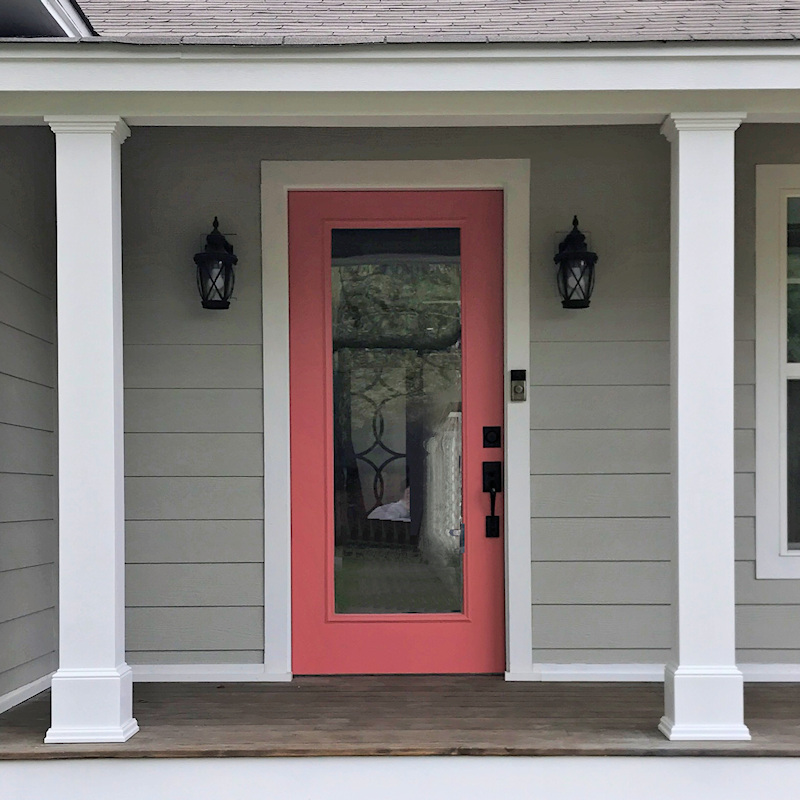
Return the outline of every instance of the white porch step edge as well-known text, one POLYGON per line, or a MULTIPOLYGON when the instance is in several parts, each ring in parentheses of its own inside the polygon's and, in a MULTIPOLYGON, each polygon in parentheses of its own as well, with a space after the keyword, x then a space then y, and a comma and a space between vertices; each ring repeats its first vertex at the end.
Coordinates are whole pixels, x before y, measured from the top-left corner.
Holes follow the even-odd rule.
POLYGON ((49 673, 25 685, 0 696, 0 714, 50 688, 53 673, 49 673))

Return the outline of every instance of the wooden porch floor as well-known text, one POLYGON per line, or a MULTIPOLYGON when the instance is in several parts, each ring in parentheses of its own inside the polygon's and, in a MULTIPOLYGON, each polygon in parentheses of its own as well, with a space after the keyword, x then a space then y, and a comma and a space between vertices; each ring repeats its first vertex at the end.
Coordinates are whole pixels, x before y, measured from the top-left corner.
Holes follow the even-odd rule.
POLYGON ((49 691, 40 695, 0 716, 0 759, 129 758, 397 755, 637 755, 800 756, 800 685, 754 684, 745 689, 745 718, 753 737, 752 742, 708 743, 670 743, 655 729, 663 709, 663 690, 660 684, 505 683, 499 676, 360 677, 300 678, 289 684, 136 684, 133 710, 142 730, 126 743, 106 745, 43 745, 42 740, 49 723, 49 691))

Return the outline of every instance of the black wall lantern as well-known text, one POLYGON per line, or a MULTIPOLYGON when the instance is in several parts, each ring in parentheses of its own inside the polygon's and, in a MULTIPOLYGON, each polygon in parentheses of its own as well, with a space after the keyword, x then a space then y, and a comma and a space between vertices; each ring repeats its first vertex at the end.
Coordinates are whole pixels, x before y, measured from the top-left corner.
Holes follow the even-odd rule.
POLYGON ((586 238, 578 228, 578 219, 576 215, 573 220, 573 228, 559 245, 554 260, 558 267, 557 278, 558 287, 562 300, 562 307, 569 309, 589 308, 595 277, 595 265, 599 256, 586 248, 586 238))
POLYGON ((232 247, 218 230, 219 224, 216 216, 213 221, 213 231, 207 235, 204 251, 196 254, 193 258, 197 268, 197 283, 203 307, 209 309, 228 309, 234 286, 234 267, 238 261, 232 247))

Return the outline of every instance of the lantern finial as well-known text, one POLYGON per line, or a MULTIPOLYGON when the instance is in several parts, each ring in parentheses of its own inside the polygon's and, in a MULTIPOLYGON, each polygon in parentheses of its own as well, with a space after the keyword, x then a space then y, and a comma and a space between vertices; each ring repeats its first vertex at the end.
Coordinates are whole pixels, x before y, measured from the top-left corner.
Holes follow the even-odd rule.
POLYGON ((574 215, 573 219, 572 224, 574 228, 578 228, 579 223, 576 215, 574 215))

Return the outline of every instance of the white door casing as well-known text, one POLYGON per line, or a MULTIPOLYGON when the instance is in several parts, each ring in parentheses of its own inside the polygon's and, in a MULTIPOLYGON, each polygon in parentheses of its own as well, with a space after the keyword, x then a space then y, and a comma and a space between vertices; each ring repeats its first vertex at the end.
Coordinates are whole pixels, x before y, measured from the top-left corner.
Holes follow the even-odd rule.
POLYGON ((290 507, 288 241, 287 195, 291 189, 500 189, 504 190, 505 416, 506 677, 510 679, 530 676, 532 653, 531 590, 529 403, 509 403, 509 369, 530 369, 529 272, 529 162, 525 160, 482 160, 474 161, 318 162, 262 162, 264 399, 265 481, 265 650, 264 679, 285 680, 291 677, 291 511, 290 507))

